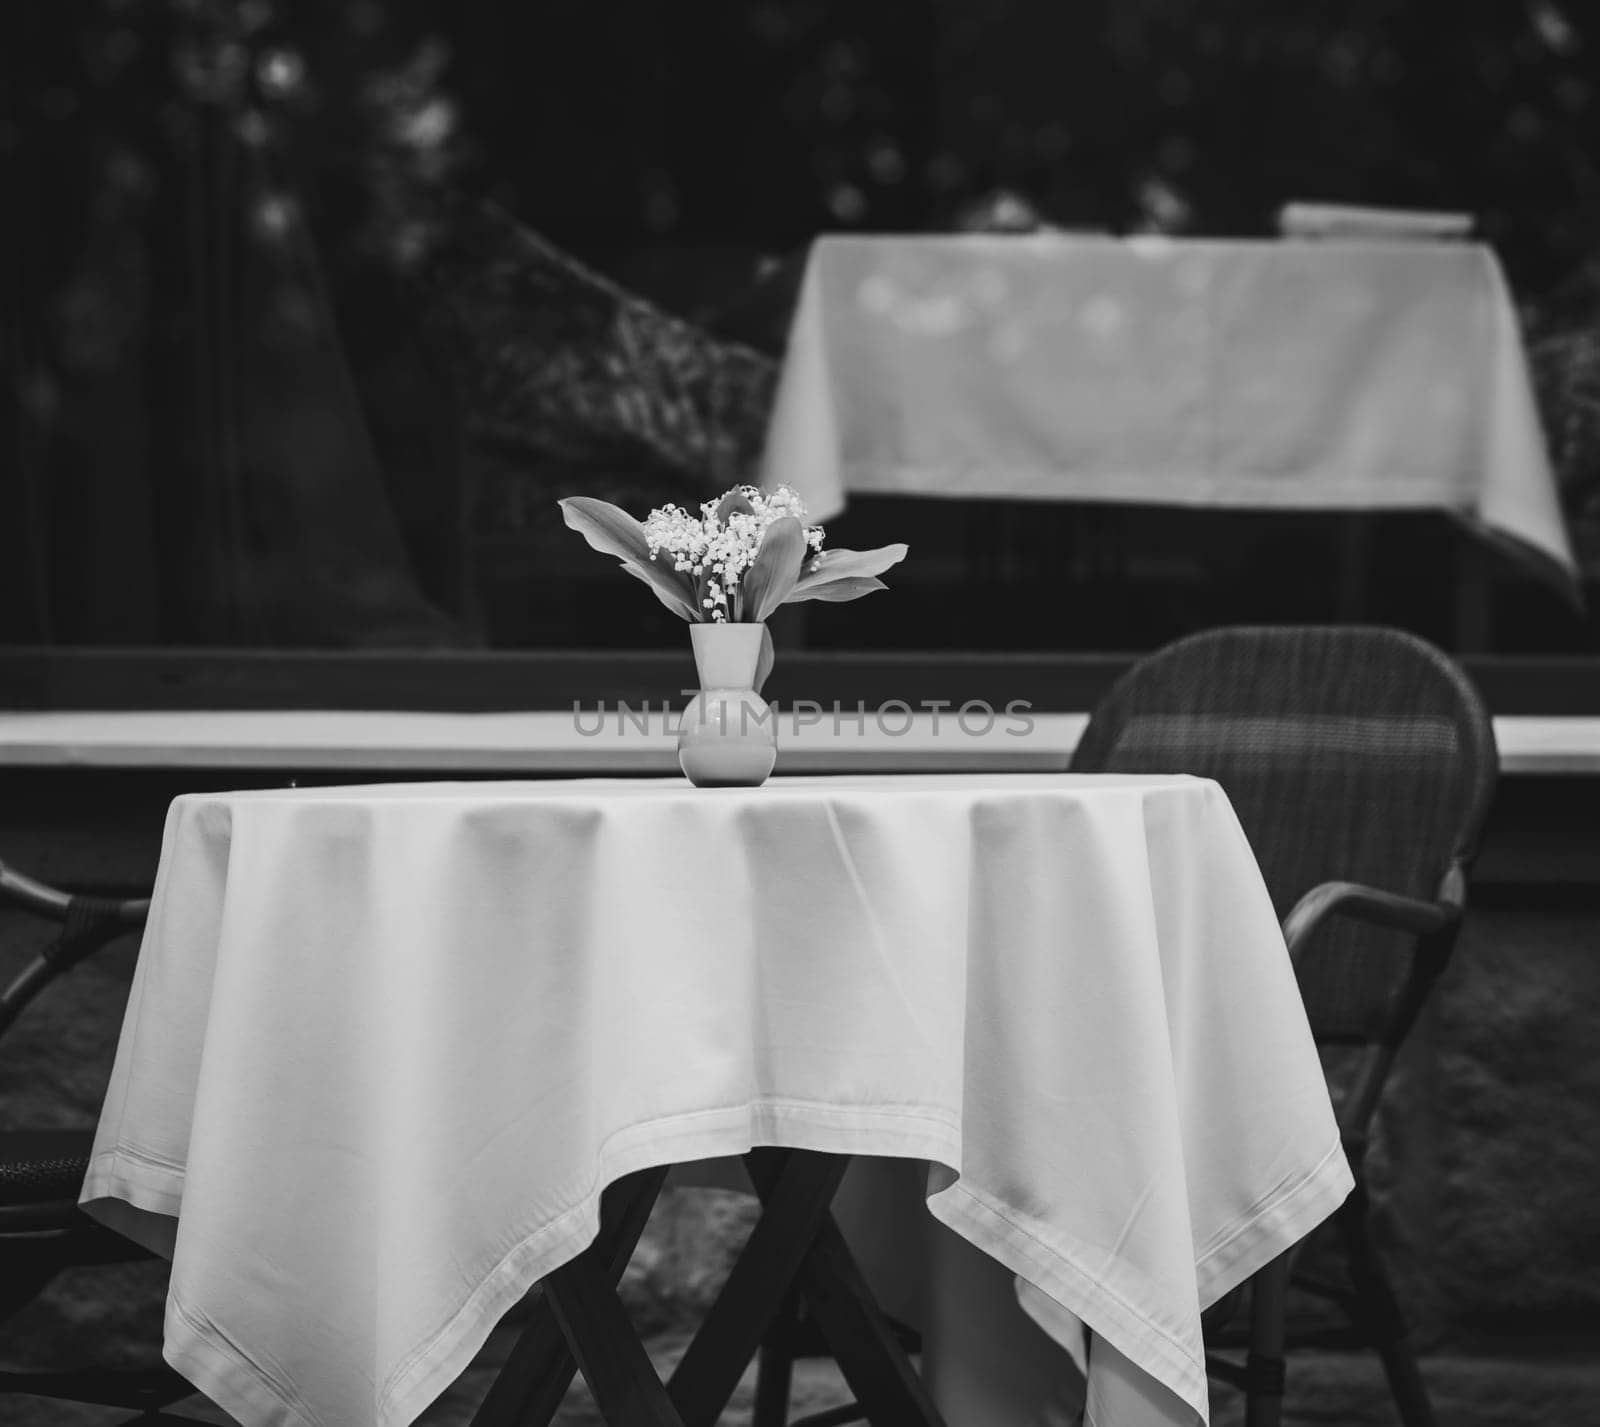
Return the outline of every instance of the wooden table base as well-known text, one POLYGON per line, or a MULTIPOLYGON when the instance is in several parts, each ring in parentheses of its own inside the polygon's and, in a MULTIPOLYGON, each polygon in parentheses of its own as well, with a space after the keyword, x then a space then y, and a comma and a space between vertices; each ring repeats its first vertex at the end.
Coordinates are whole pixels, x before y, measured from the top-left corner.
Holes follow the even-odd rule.
POLYGON ((660 1382, 615 1290, 667 1175, 664 1167, 642 1171, 610 1185, 602 1199, 600 1228, 594 1243, 583 1254, 546 1277, 542 1298, 475 1417, 472 1427, 548 1427, 577 1371, 582 1372, 609 1427, 714 1427, 792 1290, 801 1296, 873 1427, 943 1427, 942 1420, 860 1272, 828 1209, 848 1164, 848 1157, 785 1149, 762 1149, 744 1157, 764 1210, 722 1290, 667 1385, 660 1382))

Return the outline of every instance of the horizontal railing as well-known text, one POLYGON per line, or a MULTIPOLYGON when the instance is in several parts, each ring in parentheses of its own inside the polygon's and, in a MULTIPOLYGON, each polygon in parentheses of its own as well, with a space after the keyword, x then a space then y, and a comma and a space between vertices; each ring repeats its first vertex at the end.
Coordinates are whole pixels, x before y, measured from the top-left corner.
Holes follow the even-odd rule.
MULTIPOLYGON (((0 648, 0 710, 173 711, 401 710, 424 712, 560 711, 603 701, 681 705, 695 675, 685 640, 683 649, 508 652, 277 651, 0 648)), ((787 704, 801 700, 873 707, 893 699, 913 705, 983 701, 1000 708, 1017 699, 1042 712, 1086 712, 1137 657, 1136 653, 780 651, 766 695, 787 704)), ((1600 717, 1600 657, 1469 655, 1460 659, 1495 714, 1600 717)))

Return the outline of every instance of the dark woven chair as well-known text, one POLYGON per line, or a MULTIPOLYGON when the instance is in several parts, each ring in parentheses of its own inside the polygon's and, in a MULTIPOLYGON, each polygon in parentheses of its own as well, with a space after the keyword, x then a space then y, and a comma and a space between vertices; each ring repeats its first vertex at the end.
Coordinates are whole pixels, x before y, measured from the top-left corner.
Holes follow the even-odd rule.
MULTIPOLYGON (((76 1203, 90 1159, 93 1130, 0 1129, 0 1322, 15 1314, 64 1269, 122 1263, 149 1257, 132 1242, 105 1229, 79 1211, 76 1203)), ((115 940, 141 928, 149 908, 146 900, 116 900, 66 894, 0 864, 0 901, 36 915, 50 928, 44 948, 0 994, 0 1039, 28 1005, 61 975, 115 940)), ((132 1420, 146 1425, 194 1421, 164 1413, 163 1408, 195 1393, 193 1387, 171 1370, 161 1367, 145 1370, 71 1368, 57 1371, 0 1370, 0 1396, 32 1396, 126 1408, 140 1414, 132 1420)))
POLYGON ((1492 725, 1476 691, 1454 663, 1423 640, 1386 628, 1228 628, 1181 640, 1137 664, 1096 707, 1072 762, 1073 772, 1186 773, 1214 778, 1225 790, 1252 845, 1281 918, 1314 1035, 1323 1051, 1356 1190, 1305 1252, 1293 1251, 1254 1278, 1248 1322, 1235 1333, 1248 1349, 1244 1362, 1222 1351, 1232 1310, 1244 1308, 1240 1290, 1205 1315, 1213 1375, 1245 1388, 1250 1427, 1279 1421, 1286 1348, 1312 1343, 1369 1346, 1379 1351, 1399 1414, 1406 1427, 1426 1427, 1435 1420, 1402 1315, 1370 1230, 1363 1168, 1373 1116, 1396 1056, 1452 950, 1464 909, 1465 881, 1498 774, 1492 725), (1336 1333, 1291 1334, 1286 1310, 1291 1283, 1337 1306, 1336 1333), (1324 1247, 1339 1272, 1318 1278, 1308 1270, 1324 1247))

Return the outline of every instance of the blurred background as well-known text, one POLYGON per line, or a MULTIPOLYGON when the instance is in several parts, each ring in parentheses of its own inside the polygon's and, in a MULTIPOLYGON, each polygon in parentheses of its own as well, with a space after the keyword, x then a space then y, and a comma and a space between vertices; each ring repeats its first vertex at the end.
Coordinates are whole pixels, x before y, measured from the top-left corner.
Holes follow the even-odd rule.
MULTIPOLYGON (((825 232, 1067 229, 1263 237, 1291 199, 1470 211, 1507 270, 1523 321, 1550 446, 1586 576, 1600 575, 1600 66, 1600 14, 1561 0, 1083 0, 1068 6, 1005 0, 566 0, 25 0, 9 14, 0 159, 5 194, 0 472, 0 644, 46 646, 524 650, 681 644, 677 623, 560 525, 555 499, 581 491, 647 508, 701 500, 753 472, 807 245, 825 232)), ((1600 647, 1595 619, 1508 565, 1484 577, 1445 516, 1291 516, 858 498, 828 532, 839 545, 909 540, 917 620, 889 598, 808 614, 804 637, 814 648, 1139 649, 1225 619, 1337 617, 1358 525, 1362 615, 1460 646, 1459 582, 1480 581, 1473 640, 1490 653, 1584 653, 1600 647)))

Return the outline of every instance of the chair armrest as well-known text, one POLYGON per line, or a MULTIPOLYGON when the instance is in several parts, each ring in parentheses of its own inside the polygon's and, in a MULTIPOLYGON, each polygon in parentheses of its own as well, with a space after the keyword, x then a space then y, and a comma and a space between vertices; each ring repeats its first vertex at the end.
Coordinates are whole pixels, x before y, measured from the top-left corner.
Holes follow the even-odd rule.
POLYGON ((69 894, 16 871, 0 861, 0 901, 9 900, 35 914, 60 924, 61 932, 0 993, 0 1035, 13 1024, 23 1009, 60 975, 121 936, 143 926, 151 904, 147 898, 113 899, 69 894))
POLYGON ((0 860, 0 891, 24 907, 41 915, 59 919, 65 915, 70 899, 67 894, 16 871, 0 860))
POLYGON ((1459 924, 1464 909, 1464 878, 1459 867, 1453 866, 1442 881, 1438 898, 1432 901, 1404 896, 1354 882, 1332 881, 1317 885, 1302 896, 1283 921, 1283 931, 1291 958, 1296 957, 1313 932, 1333 916, 1344 916, 1373 925, 1426 936, 1444 932, 1459 924))
MULTIPOLYGON (((55 920, 65 921, 72 909, 75 896, 18 872, 0 860, 0 892, 30 911, 55 920)), ((97 900, 96 906, 131 927, 139 925, 147 915, 150 905, 148 897, 116 900, 97 900)), ((77 898, 81 903, 89 899, 77 898)))

